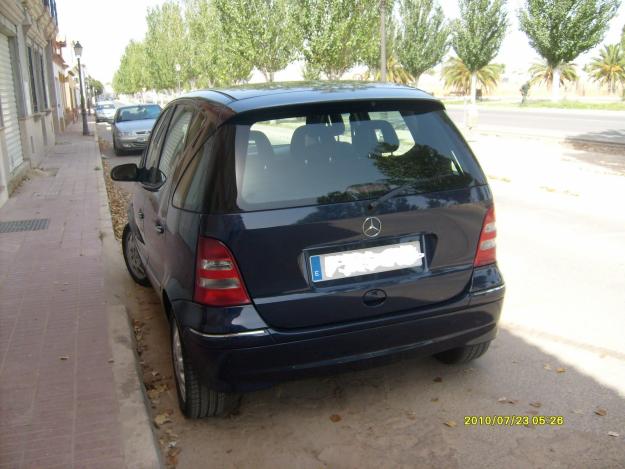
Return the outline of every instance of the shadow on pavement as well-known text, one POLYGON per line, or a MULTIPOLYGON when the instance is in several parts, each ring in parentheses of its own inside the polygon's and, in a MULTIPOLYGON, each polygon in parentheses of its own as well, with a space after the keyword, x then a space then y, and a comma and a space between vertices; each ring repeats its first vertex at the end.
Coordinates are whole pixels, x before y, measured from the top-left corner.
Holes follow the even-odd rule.
POLYGON ((153 290, 137 287, 125 278, 128 311, 141 325, 141 359, 148 390, 166 383, 167 389, 153 404, 153 415, 172 412, 172 422, 156 430, 165 443, 173 431, 177 439, 179 468, 198 467, 209 458, 216 467, 376 467, 516 467, 621 467, 625 457, 625 420, 625 400, 617 393, 577 370, 574 363, 563 362, 504 329, 486 355, 477 361, 465 366, 445 366, 430 358, 410 359, 371 369, 281 384, 269 389, 244 395, 239 413, 228 418, 188 421, 178 411, 170 361, 168 324, 153 290), (559 426, 522 425, 504 426, 465 426, 464 417, 519 415, 523 417, 562 416, 565 424, 559 426), (594 412, 599 408, 608 411, 603 417, 594 412), (619 437, 609 436, 607 432, 617 432, 619 437))

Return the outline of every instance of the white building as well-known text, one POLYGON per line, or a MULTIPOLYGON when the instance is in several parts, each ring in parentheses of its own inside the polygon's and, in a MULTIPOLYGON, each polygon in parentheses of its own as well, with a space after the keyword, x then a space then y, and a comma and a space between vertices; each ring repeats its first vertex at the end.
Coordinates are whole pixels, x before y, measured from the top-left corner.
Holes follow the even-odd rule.
POLYGON ((52 50, 58 31, 58 25, 55 0, 0 0, 0 206, 6 201, 9 195, 28 169, 38 165, 47 147, 55 144, 55 134, 59 132, 58 119, 56 125, 54 117, 59 115, 59 103, 52 62, 52 50))

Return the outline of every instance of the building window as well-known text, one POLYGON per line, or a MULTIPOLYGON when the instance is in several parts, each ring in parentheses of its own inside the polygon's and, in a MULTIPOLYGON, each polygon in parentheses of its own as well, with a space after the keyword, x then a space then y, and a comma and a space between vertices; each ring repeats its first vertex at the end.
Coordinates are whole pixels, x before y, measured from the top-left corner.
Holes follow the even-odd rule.
POLYGON ((36 113, 45 111, 48 107, 48 97, 45 85, 45 71, 43 58, 42 54, 30 47, 27 47, 28 53, 28 59, 30 88, 31 94, 32 112, 36 113))

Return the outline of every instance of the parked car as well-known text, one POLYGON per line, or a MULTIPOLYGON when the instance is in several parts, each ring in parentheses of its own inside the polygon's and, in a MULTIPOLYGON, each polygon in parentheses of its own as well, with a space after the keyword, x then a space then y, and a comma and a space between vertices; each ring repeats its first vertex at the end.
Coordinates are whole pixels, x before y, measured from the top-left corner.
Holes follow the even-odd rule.
POLYGON ((137 182, 121 244, 127 267, 135 282, 155 287, 170 321, 173 364, 180 406, 186 416, 194 418, 224 414, 237 405, 237 394, 296 377, 383 362, 394 355, 434 355, 445 363, 463 363, 483 355, 495 337, 504 294, 504 283, 496 262, 494 205, 491 190, 474 154, 446 114, 443 104, 424 92, 405 86, 344 82, 313 85, 289 84, 194 92, 169 103, 158 120, 140 164, 119 165, 110 172, 114 180, 137 182))
POLYGON ((103 122, 107 122, 112 123, 116 111, 116 107, 114 102, 104 101, 96 103, 95 110, 95 117, 97 123, 103 122))
POLYGON ((129 151, 140 151, 145 148, 154 124, 161 113, 162 108, 156 104, 139 104, 119 107, 115 113, 111 130, 112 134, 114 153, 120 155, 129 151))

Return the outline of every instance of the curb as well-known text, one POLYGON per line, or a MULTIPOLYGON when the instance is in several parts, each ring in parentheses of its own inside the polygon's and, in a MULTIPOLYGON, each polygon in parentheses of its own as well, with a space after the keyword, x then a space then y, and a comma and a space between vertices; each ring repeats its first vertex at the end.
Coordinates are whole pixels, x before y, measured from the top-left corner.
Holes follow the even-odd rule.
POLYGON ((465 138, 470 137, 471 133, 479 135, 490 136, 496 136, 508 138, 529 139, 544 141, 568 145, 574 145, 578 144, 587 145, 600 152, 607 149, 621 151, 625 151, 625 143, 612 142, 574 137, 552 136, 548 135, 534 134, 510 131, 490 129, 480 129, 476 128, 472 130, 468 130, 462 127, 462 132, 465 138))
MULTIPOLYGON (((124 452, 125 468, 130 469, 161 469, 163 465, 148 410, 148 401, 142 381, 138 357, 136 353, 136 345, 131 323, 125 305, 117 303, 107 305, 109 343, 112 351, 113 362, 112 367, 115 391, 119 406, 122 443, 124 452)), ((98 164, 102 169, 98 184, 98 191, 100 199, 100 227, 103 234, 102 238, 105 275, 104 287, 111 299, 115 297, 114 292, 121 289, 115 283, 112 273, 123 267, 119 243, 115 240, 104 177, 104 173, 98 141, 97 126, 94 126, 94 139, 98 157, 98 164)))

